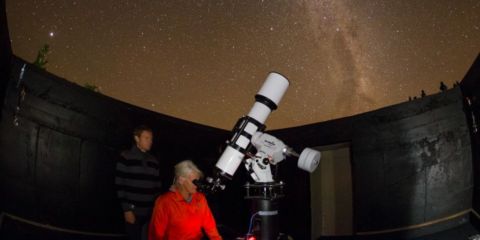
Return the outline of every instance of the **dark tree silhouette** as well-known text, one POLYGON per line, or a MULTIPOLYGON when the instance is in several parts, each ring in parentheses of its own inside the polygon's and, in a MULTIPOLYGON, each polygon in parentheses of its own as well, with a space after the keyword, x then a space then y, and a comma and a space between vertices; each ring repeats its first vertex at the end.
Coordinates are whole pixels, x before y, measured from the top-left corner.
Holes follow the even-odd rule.
POLYGON ((100 90, 98 86, 92 84, 86 83, 85 82, 84 86, 86 89, 96 92, 100 92, 100 90))
POLYGON ((49 46, 50 45, 46 44, 38 51, 37 57, 33 64, 39 67, 39 68, 46 69, 46 66, 48 62, 47 60, 47 56, 49 52, 49 46))
POLYGON ((444 92, 448 90, 448 87, 444 84, 443 80, 440 84, 440 89, 443 93, 444 92))

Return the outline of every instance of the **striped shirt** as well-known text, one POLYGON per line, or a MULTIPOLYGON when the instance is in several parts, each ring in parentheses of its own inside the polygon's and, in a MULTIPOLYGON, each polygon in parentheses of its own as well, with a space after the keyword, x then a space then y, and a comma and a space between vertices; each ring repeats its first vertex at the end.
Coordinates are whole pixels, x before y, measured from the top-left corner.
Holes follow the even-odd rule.
POLYGON ((146 152, 142 152, 135 144, 130 150, 123 151, 120 155, 121 156, 116 165, 116 175, 115 182, 117 189, 117 195, 121 203, 123 211, 133 211, 136 216, 143 217, 150 217, 156 197, 160 194, 160 189, 161 185, 159 173, 159 164, 154 156, 146 152))

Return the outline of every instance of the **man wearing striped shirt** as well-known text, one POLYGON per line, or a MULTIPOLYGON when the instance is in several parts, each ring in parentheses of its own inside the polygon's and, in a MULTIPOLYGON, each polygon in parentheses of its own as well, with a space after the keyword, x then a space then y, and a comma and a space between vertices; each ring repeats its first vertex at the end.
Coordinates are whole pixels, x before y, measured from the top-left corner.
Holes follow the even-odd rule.
POLYGON ((120 158, 116 165, 116 177, 115 181, 117 188, 117 195, 120 201, 124 215, 126 231, 128 238, 134 240, 146 239, 147 226, 150 218, 154 202, 156 198, 160 193, 160 189, 159 164, 156 158, 152 155, 148 153, 151 147, 153 138, 152 130, 146 126, 140 126, 134 129, 133 135, 135 143, 130 150, 125 150, 120 154, 120 158))

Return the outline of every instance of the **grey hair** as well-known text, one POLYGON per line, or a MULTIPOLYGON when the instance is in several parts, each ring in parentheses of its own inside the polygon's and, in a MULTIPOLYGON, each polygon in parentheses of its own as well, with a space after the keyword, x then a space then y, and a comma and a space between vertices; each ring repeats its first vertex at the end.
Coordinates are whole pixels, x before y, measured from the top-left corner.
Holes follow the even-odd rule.
POLYGON ((174 168, 175 178, 174 182, 176 182, 176 179, 178 179, 178 177, 186 177, 193 172, 197 173, 200 177, 201 179, 203 176, 203 172, 190 160, 185 160, 176 164, 174 168))

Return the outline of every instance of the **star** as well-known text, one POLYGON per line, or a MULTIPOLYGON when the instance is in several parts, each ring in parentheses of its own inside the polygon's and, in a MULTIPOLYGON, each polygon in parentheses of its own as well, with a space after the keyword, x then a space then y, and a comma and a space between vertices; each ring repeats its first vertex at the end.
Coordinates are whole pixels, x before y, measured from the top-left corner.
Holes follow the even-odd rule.
POLYGON ((254 96, 270 71, 279 72, 288 77, 291 84, 278 108, 266 122, 268 129, 289 127, 335 119, 407 101, 409 96, 418 96, 422 89, 431 94, 438 92, 440 80, 450 86, 462 78, 480 50, 480 20, 478 0, 464 0, 462 4, 433 1, 391 1, 305 0, 300 4, 295 1, 206 1, 203 5, 194 0, 180 1, 127 1, 119 5, 116 0, 92 1, 39 1, 15 0, 6 5, 12 49, 16 55, 33 63, 40 47, 47 43, 52 54, 48 56, 47 71, 80 85, 93 82, 102 88, 102 94, 154 111, 195 122, 230 130, 238 117, 247 114, 253 103, 254 96))

